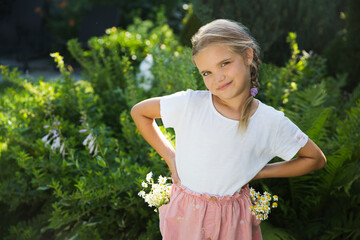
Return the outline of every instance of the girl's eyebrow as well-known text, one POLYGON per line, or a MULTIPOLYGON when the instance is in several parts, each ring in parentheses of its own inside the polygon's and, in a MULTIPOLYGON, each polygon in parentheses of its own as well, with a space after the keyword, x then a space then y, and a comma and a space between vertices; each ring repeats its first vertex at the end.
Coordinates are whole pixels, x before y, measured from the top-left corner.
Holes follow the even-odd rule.
MULTIPOLYGON (((226 58, 218 62, 216 65, 221 65, 221 63, 231 60, 231 57, 227 57, 229 58, 226 58)), ((205 72, 208 72, 208 70, 204 70, 199 73, 202 74, 205 72)))
POLYGON ((218 63, 219 64, 220 64, 227 61, 231 60, 231 57, 227 57, 229 58, 226 58, 218 63))

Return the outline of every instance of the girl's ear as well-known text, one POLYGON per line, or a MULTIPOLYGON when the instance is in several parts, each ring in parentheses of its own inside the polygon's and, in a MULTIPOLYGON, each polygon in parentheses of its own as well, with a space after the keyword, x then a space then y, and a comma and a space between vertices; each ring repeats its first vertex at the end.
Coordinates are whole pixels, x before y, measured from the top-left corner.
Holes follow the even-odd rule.
POLYGON ((249 66, 250 66, 253 60, 253 50, 252 48, 248 48, 245 52, 245 53, 244 57, 245 56, 244 60, 246 65, 249 66))

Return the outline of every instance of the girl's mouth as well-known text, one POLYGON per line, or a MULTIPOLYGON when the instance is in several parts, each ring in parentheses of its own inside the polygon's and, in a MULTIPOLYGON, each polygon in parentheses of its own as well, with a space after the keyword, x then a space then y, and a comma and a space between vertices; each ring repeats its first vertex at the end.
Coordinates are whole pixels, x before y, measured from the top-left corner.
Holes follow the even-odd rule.
POLYGON ((230 82, 225 84, 217 88, 217 90, 220 90, 221 91, 226 89, 232 82, 233 81, 230 82))

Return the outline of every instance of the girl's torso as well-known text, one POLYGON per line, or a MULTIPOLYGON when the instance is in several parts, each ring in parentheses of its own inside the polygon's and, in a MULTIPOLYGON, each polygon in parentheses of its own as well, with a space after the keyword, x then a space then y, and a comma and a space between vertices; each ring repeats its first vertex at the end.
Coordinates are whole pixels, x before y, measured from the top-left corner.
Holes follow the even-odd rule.
POLYGON ((215 107, 212 100, 212 94, 208 91, 191 91, 186 102, 177 126, 175 127, 176 139, 176 165, 179 176, 183 185, 191 190, 196 192, 222 196, 231 195, 238 191, 258 173, 267 161, 272 158, 270 149, 268 143, 270 136, 270 131, 261 131, 261 126, 265 126, 262 122, 263 106, 260 100, 254 99, 252 107, 252 112, 247 131, 245 135, 241 135, 238 129, 238 125, 239 121, 229 118, 221 114, 215 107))

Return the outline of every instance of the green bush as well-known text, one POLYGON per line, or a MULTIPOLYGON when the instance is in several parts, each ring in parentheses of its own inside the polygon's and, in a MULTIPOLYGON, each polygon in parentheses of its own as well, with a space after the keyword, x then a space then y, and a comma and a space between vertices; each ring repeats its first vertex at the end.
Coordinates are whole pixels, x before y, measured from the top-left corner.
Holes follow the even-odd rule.
POLYGON ((188 6, 188 11, 186 16, 183 20, 183 27, 180 33, 180 41, 182 45, 190 47, 192 46, 191 41, 192 36, 197 32, 199 28, 203 25, 199 18, 198 18, 194 12, 192 3, 191 5, 190 3, 188 6))
POLYGON ((76 60, 80 63, 84 70, 85 78, 91 82, 94 88, 95 93, 99 95, 100 99, 107 111, 104 112, 103 120, 107 125, 112 127, 117 132, 122 132, 118 125, 119 119, 119 112, 129 108, 124 91, 129 85, 134 84, 135 77, 131 75, 134 67, 134 71, 138 70, 139 63, 150 53, 150 49, 159 49, 170 52, 181 51, 181 47, 178 44, 172 31, 169 26, 165 24, 166 20, 161 13, 158 16, 157 27, 150 21, 142 21, 136 18, 133 25, 129 26, 127 30, 112 28, 106 31, 107 34, 101 37, 94 37, 89 40, 89 50, 83 50, 77 40, 73 39, 68 42, 68 47, 70 52, 76 60))
POLYGON ((324 54, 327 59, 327 65, 330 73, 333 75, 341 73, 344 74, 348 74, 347 80, 347 84, 343 88, 350 93, 355 89, 358 84, 358 80, 360 79, 360 47, 357 45, 360 40, 360 17, 358 13, 360 9, 360 5, 359 1, 353 0, 348 0, 347 5, 346 12, 342 14, 343 18, 345 21, 346 25, 343 31, 339 31, 337 35, 330 43, 326 48, 324 54))
MULTIPOLYGON (((155 175, 169 175, 166 164, 139 134, 128 112, 134 103, 146 98, 168 94, 189 88, 205 89, 201 77, 191 62, 191 49, 179 47, 170 29, 165 25, 156 26, 149 21, 138 21, 126 30, 110 29, 105 36, 90 40, 90 50, 84 51, 73 41, 69 42, 69 49, 84 68, 84 80, 75 82, 60 54, 52 54, 64 78, 54 82, 46 82, 41 78, 31 84, 16 71, 1 65, 0 132, 0 206, 3 210, 0 220, 2 239, 160 239, 157 216, 137 194, 147 173, 152 170, 155 175), (154 63, 150 69, 153 75, 152 86, 148 91, 141 87, 141 81, 137 77, 140 62, 148 54, 152 54, 154 63), (138 56, 134 61, 132 55, 138 56)), ((258 180, 251 185, 279 194, 279 208, 272 213, 268 222, 264 223, 264 238, 282 239, 355 239, 359 236, 358 227, 360 223, 358 202, 360 198, 359 180, 360 174, 358 159, 360 139, 358 134, 360 126, 360 89, 355 89, 351 98, 344 98, 340 88, 344 82, 342 76, 335 78, 327 76, 323 58, 304 52, 301 56, 296 43, 296 34, 290 34, 288 40, 293 57, 282 67, 266 64, 261 66, 259 99, 283 111, 313 139, 324 152, 328 160, 326 169, 298 178, 258 180)), ((161 128, 168 138, 174 140, 173 131, 161 128)))
MULTIPOLYGON (((359 155, 360 137, 358 133, 360 129, 359 107, 360 103, 360 87, 356 88, 351 98, 347 98, 341 90, 345 83, 346 75, 340 75, 336 78, 330 77, 326 74, 325 60, 318 56, 304 52, 300 56, 296 40, 296 34, 290 33, 287 40, 290 45, 292 56, 285 66, 280 68, 264 63, 261 68, 259 98, 278 109, 282 110, 293 121, 320 147, 326 156, 328 162, 324 170, 318 171, 304 176, 286 179, 273 179, 261 180, 257 183, 265 189, 284 197, 280 201, 279 210, 272 213, 271 225, 266 223, 264 235, 274 236, 268 239, 290 239, 286 232, 296 239, 357 239, 360 235, 357 226, 360 221, 353 213, 359 213, 360 208, 357 204, 359 197, 360 170, 358 161, 359 155), (278 232, 281 237, 274 238, 278 232)), ((276 157, 273 162, 280 161, 276 157)))
POLYGON ((288 32, 297 32, 299 38, 298 40, 300 48, 308 51, 312 50, 319 54, 323 53, 323 48, 327 45, 342 28, 342 23, 339 17, 340 11, 343 9, 344 1, 335 1, 321 0, 311 1, 263 0, 248 1, 242 0, 219 1, 213 0, 192 0, 195 15, 200 18, 204 24, 214 19, 221 18, 233 19, 240 22, 249 28, 255 37, 259 42, 264 52, 263 60, 279 65, 283 65, 288 59, 289 53, 285 40, 286 36, 288 32))
POLYGON ((174 16, 178 14, 182 15, 182 11, 180 9, 180 4, 179 0, 173 1, 156 0, 151 2, 144 0, 138 0, 123 2, 125 1, 109 0, 53 0, 51 1, 46 1, 43 9, 39 7, 35 10, 44 17, 44 21, 46 26, 52 34, 53 38, 53 44, 56 50, 62 46, 62 42, 78 36, 79 28, 83 20, 84 14, 92 8, 101 5, 111 6, 118 9, 119 13, 119 18, 118 22, 114 23, 114 26, 118 26, 125 28, 132 23, 134 18, 137 17, 144 19, 150 19, 154 21, 156 20, 156 16, 159 11, 163 11, 168 19, 170 19, 174 22, 173 26, 176 27, 182 21, 174 16))

